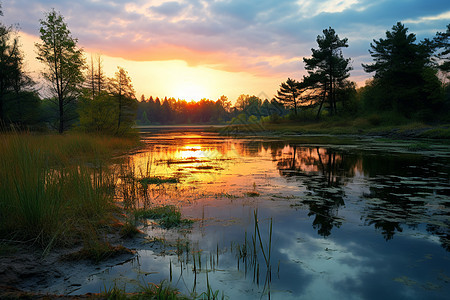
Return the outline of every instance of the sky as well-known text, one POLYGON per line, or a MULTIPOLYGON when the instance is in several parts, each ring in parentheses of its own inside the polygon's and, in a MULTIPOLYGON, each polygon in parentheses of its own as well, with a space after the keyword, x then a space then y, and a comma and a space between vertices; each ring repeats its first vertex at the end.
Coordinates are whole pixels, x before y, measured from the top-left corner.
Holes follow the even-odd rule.
POLYGON ((316 38, 324 29, 332 27, 341 38, 348 38, 349 47, 343 50, 344 57, 352 59, 351 79, 361 86, 373 75, 364 72, 360 64, 372 62, 368 50, 373 39, 385 38, 385 32, 400 21, 420 40, 433 37, 438 31, 443 32, 450 21, 450 2, 446 0, 329 0, 322 1, 306 0, 216 0, 212 1, 200 0, 151 1, 141 0, 0 0, 4 16, 0 17, 0 22, 7 25, 17 24, 26 60, 26 68, 35 78, 39 78, 39 70, 43 67, 35 58, 34 42, 39 42, 39 21, 53 8, 62 14, 73 36, 89 58, 93 54, 101 54, 106 75, 112 77, 119 66, 127 70, 132 80, 138 99, 142 95, 162 98, 166 96, 189 100, 197 100, 204 98, 215 100, 225 94, 233 103, 240 94, 248 94, 270 99, 275 95, 281 83, 289 77, 299 80, 306 74, 302 58, 311 56, 311 48, 317 48, 316 38))

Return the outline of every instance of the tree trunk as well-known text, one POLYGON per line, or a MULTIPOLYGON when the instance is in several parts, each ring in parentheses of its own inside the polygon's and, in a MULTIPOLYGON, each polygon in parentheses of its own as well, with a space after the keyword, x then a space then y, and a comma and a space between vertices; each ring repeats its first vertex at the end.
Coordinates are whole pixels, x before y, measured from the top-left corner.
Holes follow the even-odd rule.
POLYGON ((122 106, 122 97, 123 96, 119 95, 119 103, 118 120, 118 124, 116 132, 116 135, 120 134, 119 133, 119 131, 121 123, 122 106))
POLYGON ((3 113, 4 115, 3 108, 3 97, 4 96, 0 95, 0 128, 2 128, 4 124, 4 118, 3 113))
POLYGON ((316 117, 317 121, 319 119, 321 110, 326 98, 326 94, 327 88, 325 84, 323 97, 320 103, 319 109, 316 117))
POLYGON ((63 133, 64 129, 64 112, 63 101, 62 97, 59 97, 59 102, 58 100, 59 108, 59 128, 58 132, 61 134, 63 133))
POLYGON ((295 95, 294 96, 294 108, 295 116, 297 116, 297 103, 295 95))

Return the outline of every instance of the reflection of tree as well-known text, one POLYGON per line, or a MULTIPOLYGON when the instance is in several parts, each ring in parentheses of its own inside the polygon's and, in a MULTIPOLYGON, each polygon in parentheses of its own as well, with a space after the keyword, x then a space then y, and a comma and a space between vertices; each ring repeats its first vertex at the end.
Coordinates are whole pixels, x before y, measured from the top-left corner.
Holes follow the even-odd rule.
POLYGON ((443 169, 434 161, 427 161, 431 158, 420 156, 392 155, 366 156, 363 161, 363 169, 365 174, 369 176, 370 192, 364 194, 366 201, 365 211, 363 217, 369 225, 373 225, 376 229, 380 230, 386 240, 392 239, 396 232, 403 232, 402 224, 413 228, 422 223, 427 224, 427 230, 440 237, 443 247, 450 250, 448 226, 442 226, 442 222, 434 222, 443 218, 448 220, 448 210, 429 209, 435 205, 445 205, 446 201, 440 203, 439 196, 445 198, 446 188, 439 190, 439 185, 442 184, 442 174, 448 174, 448 170, 443 169), (428 167, 434 163, 434 168, 428 167))
POLYGON ((445 227, 434 224, 431 224, 427 225, 427 231, 439 237, 442 247, 446 249, 448 251, 450 251, 450 214, 448 213, 446 214, 447 220, 444 221, 445 227))
POLYGON ((343 153, 339 154, 335 151, 331 149, 315 148, 300 148, 295 146, 291 146, 291 155, 286 157, 279 157, 277 165, 282 176, 294 176, 304 184, 309 192, 301 202, 309 206, 310 211, 308 216, 315 216, 313 223, 313 227, 318 230, 318 234, 325 237, 330 235, 333 227, 340 227, 342 224, 342 219, 338 217, 338 208, 344 204, 345 191, 341 188, 347 183, 348 179, 354 176, 354 170, 358 160, 356 156, 347 155, 343 153))

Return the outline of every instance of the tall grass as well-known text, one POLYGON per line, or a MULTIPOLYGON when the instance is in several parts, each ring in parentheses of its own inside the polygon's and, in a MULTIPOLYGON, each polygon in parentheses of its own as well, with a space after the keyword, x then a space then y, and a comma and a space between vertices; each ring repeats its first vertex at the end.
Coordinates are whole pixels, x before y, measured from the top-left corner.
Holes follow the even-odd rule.
POLYGON ((55 136, 50 135, 36 136, 28 134, 0 134, 0 239, 11 241, 21 241, 32 242, 47 249, 56 244, 71 244, 78 241, 84 234, 86 227, 95 229, 88 232, 96 232, 103 220, 108 216, 107 212, 112 209, 112 204, 115 178, 113 172, 105 166, 105 161, 118 151, 131 147, 133 141, 95 137, 84 135, 77 135, 55 136))

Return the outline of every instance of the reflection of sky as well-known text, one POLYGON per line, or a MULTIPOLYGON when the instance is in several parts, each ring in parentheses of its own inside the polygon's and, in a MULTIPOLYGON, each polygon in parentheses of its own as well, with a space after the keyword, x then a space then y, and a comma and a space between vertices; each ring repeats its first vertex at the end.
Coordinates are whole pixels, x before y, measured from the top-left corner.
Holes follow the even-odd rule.
MULTIPOLYGON (((182 185, 190 185, 198 194, 181 208, 184 216, 198 220, 191 231, 184 233, 193 250, 202 250, 202 256, 205 261, 219 249, 220 255, 217 270, 208 273, 208 279, 214 289, 222 290, 232 299, 253 299, 263 292, 265 266, 260 254, 262 284, 258 285, 253 282, 250 269, 245 277, 242 260, 238 271, 235 247, 244 243, 245 231, 249 241, 254 230, 253 213, 257 208, 263 244, 267 247, 269 218, 273 219, 272 254, 271 260, 272 272, 271 294, 273 299, 444 299, 450 292, 450 258, 438 237, 429 233, 421 222, 433 219, 433 214, 438 213, 445 217, 445 207, 439 206, 440 200, 449 201, 445 193, 433 199, 439 185, 448 186, 448 173, 440 183, 437 174, 445 169, 433 169, 427 159, 395 155, 402 163, 397 166, 388 154, 379 162, 373 152, 365 155, 321 148, 300 147, 296 149, 295 167, 286 164, 293 161, 293 148, 285 143, 276 144, 214 139, 200 140, 196 136, 195 140, 164 142, 151 153, 141 153, 134 157, 135 162, 144 166, 150 156, 155 163, 152 174, 162 176, 184 174, 172 198, 190 196, 180 192, 182 185), (428 203, 424 205, 427 216, 408 202, 403 213, 401 203, 390 203, 397 211, 384 218, 383 222, 399 222, 403 232, 394 232, 392 239, 386 241, 381 229, 376 229, 365 220, 370 211, 384 205, 392 188, 413 195, 419 188, 428 203), (433 189, 423 189, 417 184, 406 184, 402 182, 418 182, 416 173, 410 171, 410 165, 422 168, 423 164, 427 165, 426 174, 434 174, 433 189), (311 225, 316 221, 332 223, 328 235, 318 235, 318 228, 311 225), (399 179, 391 185, 383 182, 385 174, 399 179), (280 176, 280 165, 291 169, 288 176, 280 176), (251 191, 259 192, 261 197, 249 197, 244 194, 251 191), (381 198, 373 199, 362 195, 372 193, 381 198), (213 169, 194 169, 206 165, 213 169)), ((98 283, 113 278, 119 274, 123 277, 139 279, 146 272, 145 280, 157 282, 168 277, 169 259, 174 265, 174 284, 183 291, 190 291, 194 278, 191 261, 180 278, 180 264, 174 255, 162 257, 154 256, 150 250, 141 250, 139 258, 139 270, 132 264, 121 266, 97 277, 98 283)), ((198 290, 205 290, 206 272, 200 272, 197 276, 198 290)), ((154 235, 152 229, 147 228, 149 235, 154 235)), ((408 201, 403 197, 394 200, 408 201)), ((442 218, 433 221, 438 225, 442 218)), ((443 166, 442 161, 434 166, 443 166)), ((444 224, 441 228, 448 231, 444 224)))

